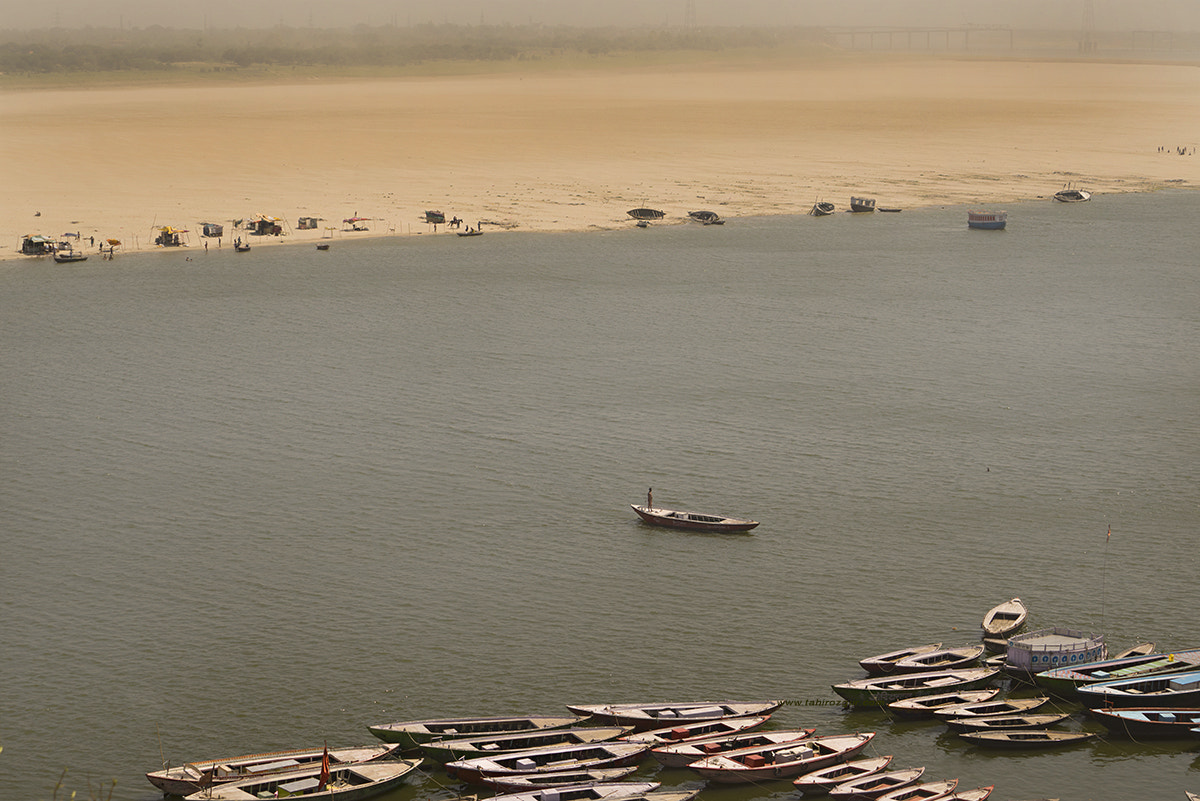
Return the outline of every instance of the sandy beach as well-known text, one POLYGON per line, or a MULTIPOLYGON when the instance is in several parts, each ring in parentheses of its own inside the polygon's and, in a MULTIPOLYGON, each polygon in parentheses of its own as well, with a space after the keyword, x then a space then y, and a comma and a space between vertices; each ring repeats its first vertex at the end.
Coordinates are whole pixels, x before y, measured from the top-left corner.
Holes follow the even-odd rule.
POLYGON ((423 210, 438 209, 485 229, 552 231, 606 229, 631 225, 626 210, 643 205, 665 210, 667 223, 704 208, 726 217, 803 214, 819 198, 845 208, 851 194, 873 196, 881 206, 999 205, 1016 200, 1048 197, 1069 182, 1099 194, 1200 186, 1200 156, 1191 155, 1200 135, 1200 69, 1191 65, 905 57, 856 59, 846 55, 825 62, 767 63, 718 68, 605 69, 336 81, 300 75, 261 85, 199 85, 0 92, 0 156, 6 188, 0 197, 0 258, 16 258, 22 236, 79 232, 84 243, 120 238, 123 250, 152 249, 156 225, 189 229, 190 253, 203 248, 198 223, 224 222, 229 247, 232 221, 263 214, 283 219, 283 237, 254 237, 254 245, 315 240, 321 236, 432 235, 423 210), (371 218, 367 233, 346 233, 342 220, 353 215, 371 218), (317 230, 295 230, 300 215, 324 218, 317 230))

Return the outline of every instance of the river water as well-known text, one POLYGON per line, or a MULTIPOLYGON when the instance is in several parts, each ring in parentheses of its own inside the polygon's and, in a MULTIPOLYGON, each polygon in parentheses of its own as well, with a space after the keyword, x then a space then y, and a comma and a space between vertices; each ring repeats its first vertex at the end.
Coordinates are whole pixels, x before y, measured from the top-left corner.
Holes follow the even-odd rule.
MULTIPOLYGON (((306 246, 136 254, 66 266, 44 260, 0 263, 0 577, 3 589, 0 797, 43 800, 70 795, 146 801, 157 794, 141 775, 163 763, 301 746, 368 743, 367 724, 448 715, 559 712, 567 702, 786 698, 773 726, 877 731, 871 751, 969 786, 996 784, 995 799, 1158 799, 1200 790, 1197 743, 1146 744, 1110 739, 1051 753, 991 754, 968 747, 935 725, 842 708, 829 685, 859 676, 857 659, 915 643, 974 643, 984 611, 1017 594, 1032 608, 1032 624, 1103 632, 1114 650, 1148 639, 1166 650, 1200 646, 1196 603, 1200 376, 1200 194, 1164 191, 1067 205, 1042 201, 1009 205, 1008 231, 968 231, 962 207, 885 214, 731 219, 725 227, 684 224, 605 232, 338 239, 327 253, 306 246), (762 525, 743 537, 674 532, 642 525, 629 508, 653 485, 656 504, 753 517, 762 525)), ((389 800, 447 799, 463 791, 432 770, 389 800)), ((786 783, 705 790, 702 801, 793 797, 786 783)), ((668 785, 696 785, 695 774, 642 768, 668 785)), ((1079 716, 1071 728, 1102 729, 1079 716)))

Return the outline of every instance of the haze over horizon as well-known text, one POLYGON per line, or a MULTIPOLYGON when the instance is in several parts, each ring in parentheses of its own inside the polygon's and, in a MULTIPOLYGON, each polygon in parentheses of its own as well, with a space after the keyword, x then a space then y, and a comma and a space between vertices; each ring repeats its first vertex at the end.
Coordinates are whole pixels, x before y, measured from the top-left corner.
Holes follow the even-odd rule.
MULTIPOLYGON (((971 0, 860 0, 852 4, 832 5, 811 0, 743 0, 735 5, 719 0, 611 0, 598 5, 553 0, 445 0, 436 4, 411 0, 265 0, 249 5, 233 0, 55 0, 41 3, 0 0, 0 29, 21 30, 60 28, 143 28, 158 26, 181 29, 299 27, 322 28, 385 25, 407 26, 420 24, 618 26, 626 27, 695 25, 719 27, 804 26, 985 26, 1082 30, 1088 0, 1000 0, 985 5, 971 0)), ((1096 30, 1200 31, 1200 3, 1195 0, 1090 0, 1096 30)))

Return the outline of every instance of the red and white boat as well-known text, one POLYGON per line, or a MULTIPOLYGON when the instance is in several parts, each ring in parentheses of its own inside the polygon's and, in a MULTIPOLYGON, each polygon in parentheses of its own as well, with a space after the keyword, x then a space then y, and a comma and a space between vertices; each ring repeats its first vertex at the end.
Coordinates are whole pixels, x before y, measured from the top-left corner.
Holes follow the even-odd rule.
POLYGON ((844 760, 862 750, 875 736, 874 731, 806 739, 801 741, 733 751, 699 760, 687 766, 707 778, 719 783, 747 783, 777 779, 790 779, 844 760))

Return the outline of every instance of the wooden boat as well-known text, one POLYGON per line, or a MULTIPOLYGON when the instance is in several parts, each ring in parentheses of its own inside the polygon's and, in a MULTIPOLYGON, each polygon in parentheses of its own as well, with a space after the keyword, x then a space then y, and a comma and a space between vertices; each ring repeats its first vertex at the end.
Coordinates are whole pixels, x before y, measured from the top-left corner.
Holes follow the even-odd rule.
POLYGON ((569 710, 579 715, 591 716, 593 721, 625 726, 633 726, 639 731, 662 728, 673 722, 700 722, 742 717, 771 714, 784 704, 781 700, 762 701, 715 701, 644 704, 635 703, 617 704, 588 704, 566 705, 569 710))
POLYGON ((1006 227, 1007 217, 1007 211, 968 211, 968 227, 974 229, 997 230, 1002 230, 1006 227))
POLYGON ((569 727, 583 722, 587 717, 572 715, 561 716, 480 717, 416 720, 368 726, 368 730, 376 737, 385 742, 399 743, 406 749, 417 748, 422 743, 442 738, 457 738, 477 734, 495 734, 525 732, 569 727))
POLYGON ((949 795, 944 797, 943 801, 983 801, 989 797, 994 789, 994 785, 987 785, 965 790, 959 790, 949 795))
POLYGON ((1008 643, 1007 638, 984 637, 982 641, 988 653, 1001 655, 1003 658, 1006 654, 1008 643))
POLYGON ((931 782, 916 783, 909 786, 892 790, 877 797, 878 801, 932 801, 936 799, 944 799, 957 788, 958 779, 945 779, 931 782))
POLYGON ((1118 659, 1133 656, 1141 656, 1155 653, 1155 644, 1151 642, 1143 642, 1130 647, 1116 654, 1111 658, 1118 659))
POLYGON ((70 250, 55 250, 53 258, 56 263, 72 263, 86 261, 88 258, 87 254, 80 251, 70 250))
POLYGON ((1015 597, 992 608, 985 613, 982 623, 983 637, 991 639, 1005 639, 1017 632, 1025 625, 1028 615, 1028 609, 1019 598, 1015 597))
POLYGON ((458 237, 471 237, 483 235, 483 231, 479 227, 473 228, 469 227, 463 231, 456 232, 458 237))
POLYGON ((849 780, 836 786, 830 790, 830 797, 839 801, 848 801, 852 799, 872 799, 887 792, 916 783, 924 773, 925 767, 885 771, 849 780))
POLYGON ((636 764, 650 750, 646 744, 620 742, 605 742, 601 743, 557 746, 503 754, 496 756, 485 756, 449 762, 445 766, 448 775, 460 781, 479 783, 486 777, 582 769, 587 768, 621 767, 636 764))
POLYGON ((643 521, 654 525, 684 529, 731 533, 748 531, 759 525, 757 521, 686 511, 675 510, 630 504, 632 508, 643 521))
POLYGON ((1095 709, 1091 710, 1091 714, 1099 720, 1110 732, 1136 739, 1166 738, 1190 739, 1194 736, 1193 729, 1200 725, 1200 709, 1160 708, 1095 709))
POLYGON ((991 715, 1010 715, 1030 713, 1044 705, 1049 701, 1049 696, 1038 696, 1029 698, 1013 698, 987 701, 980 703, 965 704, 936 710, 934 716, 942 720, 948 720, 954 718, 972 718, 991 715))
POLYGON ((963 669, 910 674, 886 677, 874 677, 833 685, 832 689, 853 706, 883 706, 898 699, 953 691, 982 689, 998 675, 999 671, 984 668, 963 669))
POLYGON ((651 749, 651 754, 658 762, 666 767, 686 767, 692 763, 705 758, 726 752, 786 743, 791 743, 809 738, 816 730, 812 728, 801 729, 779 730, 763 732, 749 732, 658 746, 651 749))
POLYGON ((811 738, 796 742, 736 750, 698 760, 687 766, 716 783, 744 783, 790 778, 842 761, 864 749, 875 735, 874 731, 853 734, 811 738))
POLYGON ((810 216, 827 216, 832 215, 835 211, 835 205, 831 202, 816 201, 809 213, 810 216))
POLYGON ((1188 800, 1189 801, 1200 801, 1200 794, 1193 793, 1189 791, 1185 791, 1185 794, 1188 800))
POLYGON ((1017 715, 980 715, 945 719, 947 726, 954 731, 982 731, 1002 729, 1044 729, 1062 722, 1070 717, 1070 713, 1034 713, 1017 715))
POLYGON ((711 211, 701 210, 703 211, 693 211, 688 213, 689 218, 701 222, 706 225, 717 224, 722 224, 723 220, 720 219, 719 215, 711 211))
POLYGON ((636 208, 628 211, 627 214, 636 220, 646 220, 646 221, 662 219, 665 215, 664 211, 648 208, 636 208))
POLYGON ((1090 708, 1109 707, 1121 708, 1138 707, 1162 707, 1200 708, 1200 671, 1190 671, 1088 684, 1079 687, 1077 693, 1080 701, 1090 708))
POLYGON ((1182 672, 1200 669, 1200 648, 1171 654, 1144 654, 1076 664, 1040 672, 1033 675, 1033 682, 1056 694, 1073 698, 1080 687, 1095 683, 1182 672))
POLYGON ((875 199, 863 197, 851 197, 850 202, 850 211, 853 213, 858 213, 871 212, 875 211, 875 199))
POLYGON ((834 787, 851 779, 880 773, 888 767, 893 759, 891 755, 847 761, 805 774, 794 780, 793 785, 804 794, 826 794, 834 787))
POLYGON ((632 742, 642 742, 654 747, 667 744, 732 735, 758 728, 770 719, 770 714, 735 718, 724 718, 715 720, 676 724, 665 728, 652 729, 625 735, 621 739, 632 742))
POLYGON ((1054 194, 1054 200, 1061 202, 1084 202, 1090 200, 1091 196, 1091 192, 1075 188, 1069 184, 1054 194))
POLYGON ((325 251, 329 250, 331 246, 330 243, 320 243, 316 245, 316 249, 321 251, 325 251))
POLYGON ((938 709, 967 704, 978 703, 990 700, 1000 693, 1000 688, 983 689, 901 699, 887 704, 887 709, 898 716, 908 718, 931 718, 938 709))
POLYGON ((1009 729, 991 731, 959 733, 959 737, 977 745, 993 748, 1018 749, 1049 747, 1074 744, 1095 738, 1096 734, 1091 732, 1031 729, 1009 729))
POLYGON ((877 210, 883 213, 898 213, 902 211, 902 209, 898 207, 878 207, 877 210))
MULTIPOLYGON (((312 748, 259 753, 226 758, 195 761, 147 773, 146 778, 166 795, 183 796, 197 791, 205 787, 282 772, 292 772, 314 765, 319 766, 326 752, 325 748, 312 748)), ((397 757, 401 747, 394 745, 370 745, 355 747, 328 749, 330 765, 355 764, 397 757)))
POLYGON ((323 767, 319 764, 302 770, 269 775, 206 788, 186 796, 189 801, 257 801, 264 798, 298 797, 311 800, 326 799, 333 801, 357 801, 386 793, 398 787, 422 760, 392 760, 342 765, 328 765, 327 778, 323 780, 323 767))
POLYGON ((975 645, 941 649, 926 653, 903 658, 894 663, 892 672, 898 674, 965 668, 977 662, 984 652, 984 645, 975 645))
POLYGON ((859 661, 859 665, 870 675, 881 675, 892 673, 897 662, 910 657, 931 653, 941 649, 943 643, 935 643, 901 649, 865 658, 859 661))
POLYGON ((552 798, 558 801, 601 801, 605 799, 623 799, 646 796, 653 793, 661 787, 661 783, 652 781, 640 781, 636 782, 618 782, 566 785, 549 788, 534 788, 498 795, 488 801, 499 799, 505 801, 548 801, 552 798))
POLYGON ((443 763, 472 758, 560 745, 570 745, 602 742, 619 738, 632 732, 632 727, 609 726, 605 727, 560 728, 533 732, 523 732, 495 735, 488 734, 456 739, 440 739, 420 744, 421 752, 434 762, 443 763))
POLYGON ((638 769, 637 765, 617 768, 601 768, 581 770, 555 771, 531 774, 517 774, 482 778, 480 783, 500 792, 506 793, 582 784, 595 784, 616 782, 630 775, 638 769))

